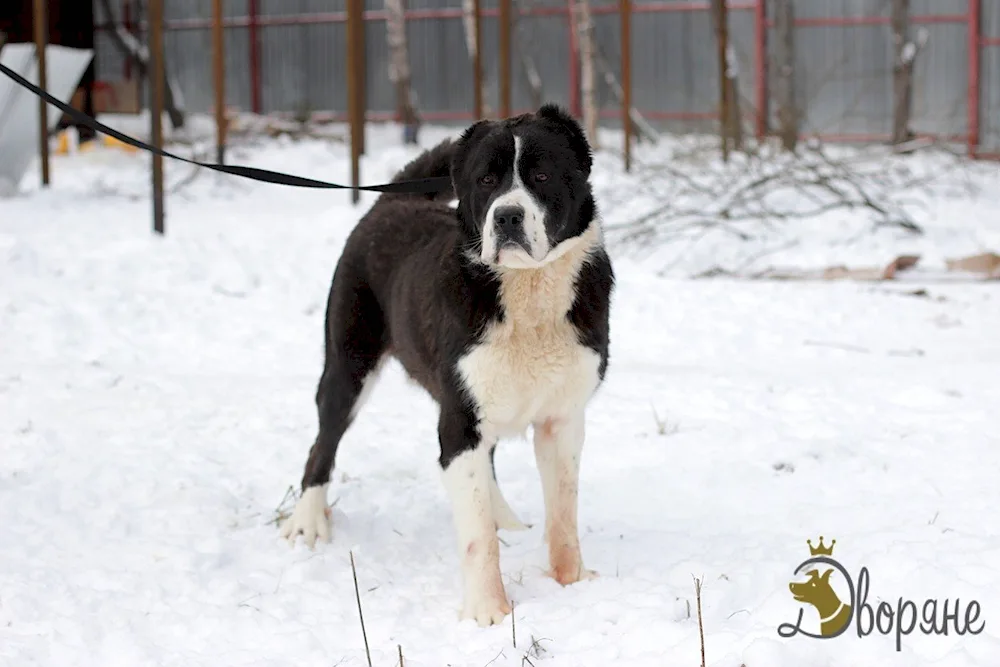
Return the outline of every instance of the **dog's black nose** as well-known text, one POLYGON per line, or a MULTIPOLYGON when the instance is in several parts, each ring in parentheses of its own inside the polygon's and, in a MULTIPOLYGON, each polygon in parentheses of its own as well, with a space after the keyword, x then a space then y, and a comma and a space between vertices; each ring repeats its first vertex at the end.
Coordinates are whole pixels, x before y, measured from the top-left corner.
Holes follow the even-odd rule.
POLYGON ((524 219, 524 209, 519 206, 501 206, 496 209, 494 213, 494 220, 496 225, 500 228, 506 230, 519 229, 524 219))

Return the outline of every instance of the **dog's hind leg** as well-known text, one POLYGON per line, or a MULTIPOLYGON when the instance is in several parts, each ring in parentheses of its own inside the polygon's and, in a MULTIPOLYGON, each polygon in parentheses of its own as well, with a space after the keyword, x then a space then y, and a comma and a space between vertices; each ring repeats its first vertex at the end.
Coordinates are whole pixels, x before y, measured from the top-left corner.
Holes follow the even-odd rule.
POLYGON ((280 535, 293 543, 298 535, 312 548, 317 538, 327 542, 330 537, 330 519, 327 504, 327 489, 339 443, 372 388, 385 357, 386 339, 382 316, 374 297, 366 287, 352 287, 349 293, 343 295, 335 282, 328 309, 326 359, 316 396, 319 426, 318 435, 310 450, 301 483, 302 493, 293 513, 282 525, 280 535))
POLYGON ((496 474, 494 461, 495 447, 490 452, 491 476, 491 502, 494 518, 498 529, 514 531, 526 530, 529 527, 522 523, 518 518, 503 496, 499 488, 496 478, 496 474))

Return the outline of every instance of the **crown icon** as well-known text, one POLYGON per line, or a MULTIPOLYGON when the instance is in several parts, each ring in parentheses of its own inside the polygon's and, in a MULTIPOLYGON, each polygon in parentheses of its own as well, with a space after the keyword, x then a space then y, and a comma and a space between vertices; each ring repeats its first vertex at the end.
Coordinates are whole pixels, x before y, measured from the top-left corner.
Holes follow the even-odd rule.
POLYGON ((834 538, 828 547, 824 546, 824 536, 819 536, 819 544, 815 547, 813 547, 811 540, 807 540, 811 556, 831 556, 836 542, 834 538))

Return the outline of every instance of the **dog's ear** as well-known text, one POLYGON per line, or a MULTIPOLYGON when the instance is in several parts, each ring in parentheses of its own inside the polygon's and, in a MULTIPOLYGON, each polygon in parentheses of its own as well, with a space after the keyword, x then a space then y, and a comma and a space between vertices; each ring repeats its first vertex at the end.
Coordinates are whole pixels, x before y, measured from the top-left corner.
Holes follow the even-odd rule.
POLYGON ((820 576, 820 580, 824 582, 824 583, 828 583, 830 575, 835 570, 831 569, 826 571, 820 576))
POLYGON ((580 124, 567 112, 558 105, 549 103, 542 106, 537 113, 538 117, 548 122, 568 139, 571 148, 575 154, 581 170, 586 176, 590 175, 592 164, 592 154, 590 145, 580 124))
POLYGON ((450 173, 456 193, 464 171, 468 157, 475 146, 489 131, 492 125, 492 121, 486 120, 481 120, 468 127, 463 133, 456 143, 451 163, 450 173))

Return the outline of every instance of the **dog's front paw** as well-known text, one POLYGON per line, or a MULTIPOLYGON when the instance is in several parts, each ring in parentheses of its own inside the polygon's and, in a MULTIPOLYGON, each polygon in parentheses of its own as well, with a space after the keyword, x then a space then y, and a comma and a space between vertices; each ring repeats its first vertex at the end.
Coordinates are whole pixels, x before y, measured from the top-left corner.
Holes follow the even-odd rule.
POLYGON ((578 582, 595 579, 599 577, 598 572, 580 567, 572 567, 565 567, 555 568, 550 572, 550 576, 563 586, 573 584, 578 582))
POLYGON ((548 574, 563 586, 598 577, 598 572, 584 568, 579 548, 557 547, 550 551, 551 570, 548 574))
POLYGON ((467 598, 460 616, 460 620, 473 619, 481 628, 502 623, 505 616, 511 613, 511 608, 502 589, 498 594, 486 594, 474 596, 467 598))
POLYGON ((297 537, 301 534, 304 542, 313 549, 317 539, 329 543, 331 534, 330 525, 330 511, 326 503, 326 486, 315 486, 305 490, 296 505, 291 516, 282 523, 280 530, 281 537, 287 539, 293 547, 297 537))

